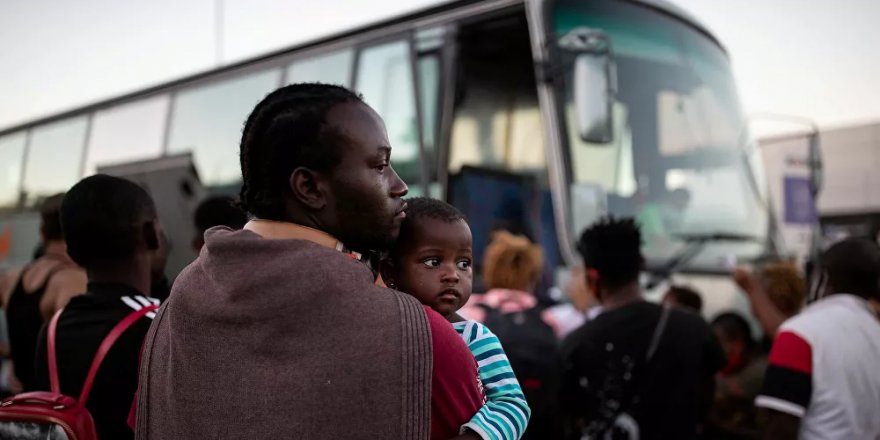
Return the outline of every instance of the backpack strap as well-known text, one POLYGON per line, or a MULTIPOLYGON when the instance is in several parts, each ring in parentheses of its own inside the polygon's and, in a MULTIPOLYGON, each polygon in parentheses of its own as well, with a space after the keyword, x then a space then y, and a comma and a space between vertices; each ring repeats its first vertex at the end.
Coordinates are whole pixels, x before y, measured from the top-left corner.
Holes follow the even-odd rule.
POLYGON ((96 353, 83 386, 80 396, 77 403, 80 407, 84 406, 89 396, 95 377, 100 366, 105 357, 118 338, 131 326, 143 316, 158 309, 159 305, 150 305, 138 310, 134 311, 121 320, 109 333, 103 340, 96 353))
POLYGON ((650 362, 656 352, 660 342, 661 337, 665 329, 671 310, 671 306, 664 303, 662 313, 654 330, 649 348, 646 354, 646 361, 650 362))
POLYGON ((47 353, 49 374, 50 384, 50 388, 53 393, 60 394, 60 388, 57 369, 57 365, 55 343, 55 337, 57 324, 63 309, 59 309, 53 316, 49 324, 47 338, 47 353))

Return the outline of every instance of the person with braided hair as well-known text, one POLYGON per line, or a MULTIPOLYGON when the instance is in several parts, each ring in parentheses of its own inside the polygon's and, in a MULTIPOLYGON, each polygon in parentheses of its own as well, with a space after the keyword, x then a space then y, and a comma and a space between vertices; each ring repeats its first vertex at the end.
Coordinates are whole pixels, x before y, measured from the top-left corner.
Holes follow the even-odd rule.
POLYGON ((240 231, 221 226, 207 230, 200 256, 180 274, 145 343, 136 427, 138 439, 253 438, 347 439, 362 438, 446 440, 457 436, 484 401, 475 359, 447 320, 409 295, 380 286, 372 256, 395 243, 405 216, 407 186, 390 165, 391 149, 382 118, 356 94, 343 87, 320 84, 292 84, 270 93, 254 108, 244 127, 240 150, 242 176, 241 203, 252 218, 240 231))

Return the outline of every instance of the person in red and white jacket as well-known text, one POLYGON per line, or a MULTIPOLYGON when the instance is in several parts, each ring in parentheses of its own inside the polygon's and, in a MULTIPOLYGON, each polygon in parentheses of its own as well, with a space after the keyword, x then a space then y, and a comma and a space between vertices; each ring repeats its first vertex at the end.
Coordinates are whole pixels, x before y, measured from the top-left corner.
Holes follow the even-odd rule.
POLYGON ((764 436, 768 439, 880 439, 880 352, 880 321, 870 308, 869 300, 880 297, 880 247, 872 241, 860 239, 848 239, 832 246, 823 257, 825 286, 823 298, 806 308, 802 313, 784 322, 773 343, 763 389, 756 401, 756 406, 768 410, 768 420, 764 436))

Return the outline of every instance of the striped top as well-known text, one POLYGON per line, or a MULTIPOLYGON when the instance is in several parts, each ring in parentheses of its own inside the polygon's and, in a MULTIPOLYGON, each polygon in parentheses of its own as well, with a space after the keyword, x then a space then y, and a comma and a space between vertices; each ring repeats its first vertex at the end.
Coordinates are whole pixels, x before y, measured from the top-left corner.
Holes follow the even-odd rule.
POLYGON ((498 338, 485 326, 475 321, 464 321, 451 324, 457 333, 461 335, 477 362, 479 369, 479 375, 485 389, 487 401, 482 407, 462 429, 467 428, 477 433, 485 440, 511 440, 521 438, 526 428, 531 412, 524 395, 498 338))

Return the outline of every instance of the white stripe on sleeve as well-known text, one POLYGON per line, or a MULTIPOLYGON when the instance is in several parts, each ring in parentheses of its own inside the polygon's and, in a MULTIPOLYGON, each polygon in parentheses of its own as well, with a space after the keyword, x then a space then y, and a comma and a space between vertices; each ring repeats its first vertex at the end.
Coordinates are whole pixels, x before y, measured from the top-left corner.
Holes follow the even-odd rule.
POLYGON ((122 301, 130 307, 135 310, 139 310, 143 308, 143 305, 136 301, 130 297, 126 296, 122 296, 124 297, 121 297, 122 301))
POLYGON ((799 418, 803 418, 806 411, 804 407, 785 400, 770 396, 760 395, 755 399, 755 405, 758 407, 767 408, 788 414, 799 418))

